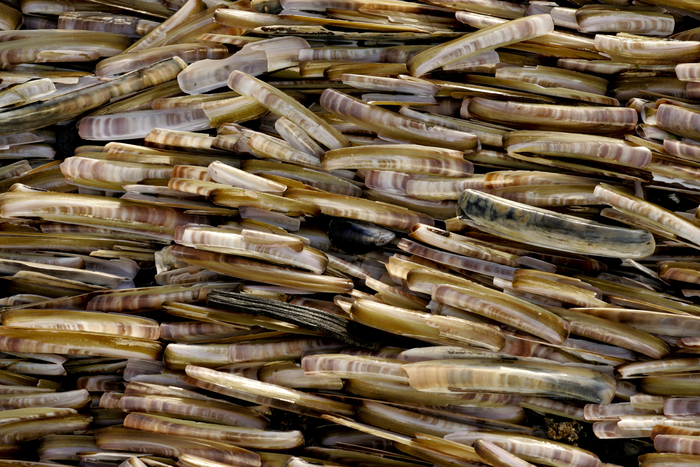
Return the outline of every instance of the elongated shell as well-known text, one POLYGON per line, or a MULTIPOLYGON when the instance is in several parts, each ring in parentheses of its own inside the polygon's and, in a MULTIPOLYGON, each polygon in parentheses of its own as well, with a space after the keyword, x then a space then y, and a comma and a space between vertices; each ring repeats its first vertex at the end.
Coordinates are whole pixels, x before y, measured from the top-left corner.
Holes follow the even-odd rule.
POLYGON ((439 360, 406 364, 402 368, 408 373, 410 385, 415 389, 428 392, 488 392, 512 394, 524 394, 566 398, 599 403, 609 403, 614 396, 615 384, 612 377, 588 369, 569 367, 551 363, 540 363, 501 359, 486 359, 470 358, 462 360, 439 360))
POLYGON ((595 36, 595 44, 597 49, 609 55, 613 61, 636 64, 651 65, 661 65, 691 62, 697 62, 700 58, 700 42, 688 41, 663 40, 623 34, 617 36, 599 35, 595 36))
POLYGON ((466 219, 489 231, 516 241, 526 240, 535 245, 583 254, 592 254, 610 257, 633 258, 642 258, 652 254, 655 246, 654 238, 648 231, 627 229, 608 226, 572 216, 555 213, 544 209, 532 207, 468 189, 460 197, 459 203, 466 219))
POLYGON ((535 15, 521 18, 480 30, 436 47, 427 50, 410 59, 407 65, 409 70, 413 76, 421 76, 437 68, 457 61, 473 55, 546 34, 554 31, 554 25, 549 15, 535 15))
POLYGON ((326 89, 321 96, 320 104, 335 115, 343 119, 367 129, 389 137, 413 143, 471 152, 478 149, 480 144, 476 135, 469 133, 449 129, 435 125, 428 125, 415 119, 403 116, 377 106, 370 105, 334 89, 326 89))
POLYGON ((598 134, 606 134, 632 131, 637 124, 638 116, 634 109, 614 107, 580 107, 544 104, 530 104, 506 101, 499 101, 478 97, 471 99, 468 108, 469 113, 480 120, 527 129, 535 129, 555 131, 583 132, 598 134))
POLYGON ((556 132, 532 131, 514 131, 504 136, 504 147, 509 153, 528 152, 550 156, 569 157, 579 157, 583 159, 604 161, 642 168, 647 166, 651 161, 652 153, 647 147, 635 146, 622 140, 591 135, 556 132))

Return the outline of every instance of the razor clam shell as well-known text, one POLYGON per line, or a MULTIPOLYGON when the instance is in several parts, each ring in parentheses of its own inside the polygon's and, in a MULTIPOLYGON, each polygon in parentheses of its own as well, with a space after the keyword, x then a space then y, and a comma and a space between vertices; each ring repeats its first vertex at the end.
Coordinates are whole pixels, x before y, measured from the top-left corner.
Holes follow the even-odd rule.
POLYGON ((405 77, 398 79, 383 77, 359 75, 360 74, 343 74, 341 78, 343 83, 359 89, 380 91, 395 92, 427 96, 433 96, 439 91, 439 87, 427 81, 412 79, 405 77))
POLYGON ((275 123, 275 128, 280 134, 293 148, 314 156, 321 157, 325 151, 301 128, 290 120, 284 117, 279 117, 275 123))
POLYGON ((234 9, 220 9, 215 12, 214 20, 216 23, 229 26, 240 29, 253 29, 262 26, 285 25, 300 25, 304 22, 288 19, 277 15, 234 9))
POLYGON ((164 148, 180 149, 204 153, 211 153, 213 149, 215 156, 218 151, 211 147, 215 138, 203 134, 192 132, 186 132, 163 129, 156 128, 149 132, 144 141, 152 146, 164 148))
POLYGON ((7 351, 68 354, 73 355, 91 355, 113 357, 138 358, 150 360, 157 359, 161 352, 161 346, 154 341, 142 338, 124 337, 119 338, 112 336, 91 332, 79 331, 19 329, 21 328, 8 328, 0 330, 0 350, 7 351))
POLYGON ((115 56, 101 61, 97 64, 95 72, 97 76, 104 77, 111 77, 140 69, 154 64, 167 58, 178 57, 188 64, 205 59, 221 59, 228 56, 228 50, 225 45, 210 44, 212 45, 204 44, 188 43, 190 44, 174 44, 161 47, 151 48, 143 51, 115 56))
POLYGON ((584 415, 586 420, 593 421, 619 421, 622 415, 649 415, 655 413, 651 410, 637 409, 630 403, 613 403, 611 404, 587 404, 584 408, 584 415))
POLYGON ((87 312, 73 312, 65 310, 28 310, 6 311, 2 316, 2 324, 7 327, 14 328, 48 329, 61 330, 86 331, 135 337, 147 339, 158 339, 160 332, 159 324, 151 319, 140 317, 87 312))
POLYGON ((412 118, 408 118, 377 106, 370 105, 341 92, 330 88, 322 93, 320 101, 321 106, 336 116, 361 127, 388 137, 423 145, 434 146, 463 151, 472 152, 479 149, 480 144, 476 135, 469 133, 449 129, 436 125, 428 125, 412 118))
POLYGON ((700 229, 693 223, 686 220, 670 211, 624 192, 607 184, 602 184, 597 186, 594 193, 600 201, 609 204, 625 213, 630 213, 648 221, 652 224, 660 227, 663 229, 697 244, 700 244, 700 229))
POLYGON ((527 236, 530 243, 534 245, 582 254, 593 254, 610 257, 643 258, 652 254, 655 243, 649 231, 622 229, 603 225, 572 216, 564 215, 514 202, 472 190, 465 190, 459 202, 466 218, 480 226, 507 238, 517 240, 527 236))
POLYGON ((335 377, 309 376, 305 375, 303 370, 299 364, 291 361, 282 361, 266 365, 258 370, 258 379, 263 382, 266 382, 294 389, 313 389, 340 390, 343 386, 343 381, 339 378, 335 377))
POLYGON ((145 89, 152 86, 172 80, 185 68, 185 64, 178 58, 173 58, 156 64, 145 70, 129 74, 114 80, 40 102, 15 110, 3 112, 0 116, 1 134, 8 134, 42 128, 80 115, 86 111, 94 109, 107 102, 112 98, 145 89), (35 118, 38 113, 43 118, 35 118))
POLYGON ((700 317, 677 314, 671 314, 652 311, 623 309, 617 308, 602 309, 600 308, 581 308, 575 310, 588 314, 601 317, 614 322, 618 322, 648 333, 657 333, 661 335, 675 337, 700 337, 700 317))
MULTIPOLYGON (((267 109, 255 101, 244 96, 240 96, 213 102, 206 102, 202 104, 201 109, 208 119, 212 128, 216 127, 220 129, 220 125, 228 123, 240 123, 262 117, 267 113, 267 109)), ((223 149, 230 149, 231 144, 235 147, 237 140, 234 136, 219 134, 212 143, 212 146, 223 149)))
POLYGON ((254 133, 244 140, 248 148, 257 158, 276 160, 313 168, 319 168, 321 165, 317 156, 295 149, 290 145, 288 145, 284 140, 259 133, 254 133))
POLYGON ((120 400, 120 406, 123 411, 128 413, 135 412, 142 412, 157 415, 165 415, 180 416, 187 419, 225 425, 253 428, 264 430, 268 424, 268 420, 264 417, 249 409, 226 402, 209 399, 205 401, 183 397, 174 397, 154 395, 141 395, 124 395, 120 400))
POLYGON ((182 90, 189 94, 198 94, 210 91, 225 86, 229 76, 232 70, 239 70, 254 75, 274 71, 281 68, 298 65, 298 56, 300 51, 310 46, 304 39, 297 37, 281 37, 248 43, 238 52, 225 59, 200 61, 188 67, 187 72, 177 79, 182 90))
POLYGON ((187 375, 193 378, 234 390, 275 399, 279 399, 296 404, 302 407, 323 412, 335 413, 343 415, 351 415, 353 411, 349 405, 329 399, 304 393, 299 391, 268 383, 264 383, 240 376, 190 365, 185 368, 187 375))
POLYGON ((159 25, 156 21, 147 20, 134 16, 121 15, 108 13, 74 11, 61 14, 58 19, 57 29, 77 29, 116 33, 125 35, 134 38, 139 38, 146 34, 159 25))
POLYGON ((302 446, 304 441, 302 433, 298 431, 268 431, 254 428, 225 426, 217 424, 197 422, 150 414, 132 413, 126 416, 124 423, 125 427, 146 431, 218 441, 233 444, 241 447, 255 449, 292 449, 302 446))
POLYGON ((219 339, 224 339, 235 336, 247 334, 249 331, 241 329, 241 327, 237 326, 220 323, 200 323, 202 322, 171 323, 161 322, 160 327, 161 337, 167 341, 173 341, 179 343, 204 343, 209 340, 215 341, 219 339))
POLYGON ((615 33, 627 33, 648 36, 668 36, 674 32, 675 22, 673 15, 653 11, 633 10, 627 10, 623 8, 607 7, 602 5, 597 8, 593 7, 582 8, 576 11, 575 16, 580 31, 584 33, 602 32, 615 33))
POLYGON ((585 73, 596 73, 610 75, 626 71, 641 70, 669 71, 676 68, 674 65, 638 65, 630 63, 623 63, 618 61, 604 60, 561 59, 559 59, 556 67, 568 69, 585 73))
POLYGON ((110 190, 122 191, 121 185, 141 182, 145 179, 159 179, 166 180, 170 178, 173 172, 171 168, 155 165, 138 164, 113 161, 99 160, 82 157, 68 157, 60 165, 61 171, 66 178, 82 186, 88 186, 110 190))
POLYGON ((89 392, 83 389, 73 390, 58 392, 27 394, 0 394, 0 403, 11 406, 16 409, 45 407, 56 408, 63 408, 80 409, 85 407, 90 404, 91 398, 89 392))
MULTIPOLYGON (((685 455, 697 457, 700 452, 700 447, 698 444, 698 438, 695 436, 671 435, 657 435, 654 439, 654 446, 658 453, 671 453, 681 456, 685 455)), ((671 465, 679 465, 677 462, 671 465)))
POLYGON ((698 398, 669 398, 664 401, 663 406, 663 411, 664 415, 673 418, 696 417, 700 414, 698 410, 698 398))
POLYGON ((516 456, 522 457, 523 459, 545 465, 556 467, 568 467, 572 466, 583 467, 603 467, 600 459, 594 454, 583 449, 565 444, 523 435, 495 433, 461 432, 445 435, 445 439, 468 445, 473 445, 480 439, 488 441, 516 456))
POLYGON ((347 138, 334 128, 286 94, 263 82, 251 76, 239 71, 234 71, 229 75, 228 84, 230 88, 248 97, 257 101, 273 113, 287 118, 299 126, 320 143, 331 149, 349 146, 347 138))
POLYGON ((535 15, 510 21, 501 25, 497 25, 475 32, 420 53, 409 60, 407 64, 409 70, 412 75, 417 77, 425 74, 437 68, 454 62, 478 53, 484 52, 525 40, 551 33, 555 29, 550 15, 535 15))
POLYGON ((517 3, 500 1, 486 0, 430 0, 432 4, 458 10, 463 10, 503 18, 513 19, 525 16, 527 8, 523 5, 517 3))
POLYGON ((492 50, 493 51, 484 52, 462 59, 442 67, 444 71, 453 71, 451 70, 470 72, 487 71, 498 69, 501 62, 500 56, 496 51, 492 50))
POLYGON ((697 110, 689 109, 679 106, 666 104, 662 104, 657 108, 656 119, 657 125, 662 129, 675 134, 696 140, 700 138, 700 131, 698 131, 698 119, 700 119, 700 114, 697 110))
POLYGON ((432 298, 444 304, 457 307, 495 320, 537 336, 556 344, 562 344, 568 335, 569 326, 560 318, 544 309, 514 297, 474 284, 467 288, 448 285, 438 285, 433 287, 432 298))
POLYGON ((469 238, 452 232, 448 232, 437 228, 421 224, 416 224, 409 235, 411 237, 433 246, 455 253, 513 267, 517 267, 517 256, 508 254, 478 243, 469 238))
POLYGON ((591 135, 541 131, 513 131, 504 136, 504 148, 510 153, 527 152, 549 156, 570 157, 577 157, 590 160, 600 160, 611 163, 616 163, 639 168, 644 168, 651 162, 652 154, 649 149, 641 146, 636 146, 621 140, 591 135))
POLYGON ((621 34, 617 36, 602 35, 598 34, 595 38, 595 45, 598 50, 609 55, 613 61, 645 65, 664 65, 691 62, 697 62, 700 58, 700 42, 692 41, 682 41, 651 39, 645 37, 621 34))
POLYGON ((438 201, 443 200, 457 200, 463 191, 468 188, 483 189, 484 185, 483 178, 477 175, 470 178, 448 178, 412 179, 407 181, 406 191, 408 195, 415 198, 438 201))
POLYGON ((19 272, 33 272, 47 275, 59 279, 72 280, 94 285, 113 288, 131 285, 130 280, 125 277, 94 271, 88 271, 84 269, 78 269, 70 267, 66 267, 56 264, 42 264, 26 261, 18 261, 14 260, 0 259, 0 272, 7 274, 15 274, 19 272))
POLYGON ((447 316, 437 316, 363 299, 354 302, 350 311, 352 319, 365 325, 382 329, 389 328, 395 333, 403 336, 415 338, 440 345, 449 345, 462 344, 497 351, 503 347, 505 341, 503 336, 496 327, 447 316))
POLYGON ((677 78, 682 81, 689 82, 700 82, 700 67, 695 63, 683 63, 676 65, 675 70, 677 78))
POLYGON ((474 97, 470 102, 468 108, 469 113, 475 118, 489 122, 527 129, 533 129, 555 131, 582 131, 595 134, 607 134, 632 131, 637 124, 638 116, 634 109, 613 107, 581 107, 541 104, 531 104, 507 101, 503 102, 479 97, 474 97))
POLYGON ((212 460, 222 462, 238 467, 260 467, 260 457, 251 451, 228 444, 214 441, 151 433, 116 426, 97 430, 94 435, 95 443, 100 449, 107 450, 148 453, 176 457, 185 454, 197 455, 212 460))
POLYGON ((238 212, 241 219, 247 219, 261 222, 270 225, 276 226, 290 232, 297 232, 301 227, 301 219, 291 217, 281 213, 266 210, 253 207, 239 206, 238 212))
POLYGON ((383 227, 405 231, 411 228, 415 223, 424 223, 430 225, 434 223, 431 217, 394 205, 328 193, 312 192, 308 190, 288 189, 285 197, 314 204, 326 215, 364 221, 376 224, 383 227))
POLYGON ((162 237, 172 235, 176 226, 200 220, 197 216, 188 216, 170 208, 148 206, 133 202, 107 199, 103 197, 72 194, 63 194, 47 192, 35 193, 10 192, 0 195, 0 214, 4 217, 12 217, 31 216, 81 225, 98 225, 119 231, 149 233, 162 237))
POLYGON ((516 456, 487 440, 479 439, 474 443, 474 447, 478 455, 495 467, 532 467, 532 464, 516 456))
POLYGON ((172 251, 175 257, 190 264, 208 269, 218 273, 247 280, 253 280, 270 284, 320 292, 343 293, 350 291, 353 287, 352 282, 346 279, 337 278, 298 271, 290 268, 286 268, 267 264, 252 260, 211 252, 200 251, 182 246, 175 246, 172 251))
POLYGON ((122 52, 130 43, 129 39, 121 35, 108 33, 68 30, 55 30, 51 31, 54 40, 46 41, 45 31, 33 30, 25 33, 12 36, 7 36, 8 31, 4 32, 6 36, 0 43, 0 64, 41 63, 43 54, 77 54, 65 61, 75 60, 79 54, 88 54, 88 60, 82 59, 77 61, 92 61, 104 57, 114 56, 122 52))
MULTIPOLYGON (((406 404, 421 405, 425 403, 425 393, 412 388, 406 384, 402 384, 376 381, 348 380, 345 385, 348 392, 365 398, 383 400, 394 403, 399 402, 406 404)), ((487 393, 430 393, 430 403, 436 406, 444 407, 455 406, 500 407, 510 404, 517 403, 522 400, 522 396, 487 393)))
POLYGON ((472 426, 454 421, 431 416, 378 403, 374 401, 363 401, 356 411, 356 416, 359 421, 384 429, 410 436, 416 433, 428 434, 441 437, 456 431, 481 431, 472 426))
POLYGON ((122 312, 156 309, 161 308, 166 301, 173 301, 185 303, 195 302, 200 300, 200 296, 203 292, 203 285, 199 284, 191 287, 173 286, 150 287, 144 290, 138 288, 134 289, 120 290, 107 292, 90 299, 86 306, 89 311, 96 311, 98 310, 116 312, 122 312))
POLYGON ((480 273, 489 276, 496 277, 508 280, 512 280, 516 268, 475 258, 467 257, 429 248, 407 239, 402 239, 397 246, 400 249, 409 253, 426 258, 449 267, 480 273))
POLYGON ((558 68, 539 66, 533 67, 510 67, 498 69, 495 74, 496 79, 515 80, 550 88, 563 88, 581 91, 582 92, 605 95, 608 88, 608 81, 602 78, 595 77, 584 73, 558 68))
POLYGON ((355 182, 341 177, 314 169, 289 164, 270 161, 250 160, 245 160, 241 167, 247 172, 259 175, 268 175, 277 176, 301 182, 328 192, 355 197, 359 197, 362 193, 362 191, 355 182))
POLYGON ((579 306, 588 306, 592 307, 599 306, 605 307, 609 304, 597 298, 602 296, 601 292, 588 284, 578 279, 572 279, 553 273, 534 270, 520 269, 514 273, 513 281, 508 286, 517 292, 521 292, 539 295, 541 297, 546 297, 564 303, 570 303, 579 306))
POLYGON ((349 379, 376 380, 403 383, 407 383, 407 377, 401 368, 401 363, 395 360, 375 357, 335 354, 322 354, 302 357, 302 366, 305 375, 314 376, 332 376, 349 379))
POLYGON ((0 425, 0 443, 4 444, 29 441, 39 439, 46 435, 52 434, 80 432, 85 431, 93 421, 93 417, 83 414, 74 414, 47 419, 18 421, 6 424, 0 425))
MULTIPOLYGON (((335 218, 330 221, 327 231, 329 240, 333 246, 349 253, 360 254, 375 250, 384 246, 393 241, 395 237, 394 233, 371 223, 340 218, 335 218)), ((328 261, 332 263, 330 255, 328 261)))
POLYGON ((126 50, 126 53, 132 52, 136 52, 156 46, 166 38, 169 32, 175 30, 205 8, 204 2, 198 0, 187 0, 178 11, 171 15, 164 21, 151 31, 133 44, 126 50))
POLYGON ((0 413, 0 425, 17 422, 17 421, 30 420, 52 418, 70 415, 77 414, 77 410, 70 408, 38 407, 28 407, 26 408, 5 410, 0 413))
MULTIPOLYGON (((540 36, 535 37, 517 44, 512 44, 510 48, 515 48, 530 44, 539 45, 553 46, 559 49, 568 49, 572 52, 597 52, 593 39, 580 34, 573 34, 557 30, 553 30, 540 36)), ((458 11, 454 14, 459 21, 479 29, 505 24, 507 20, 493 16, 479 14, 463 11, 458 11)), ((593 58, 589 53, 585 55, 590 59, 601 58, 597 53, 593 58)))
POLYGON ((623 324, 610 322, 609 320, 571 310, 558 309, 553 312, 569 323, 571 333, 631 350, 660 360, 669 354, 670 348, 663 340, 623 324))
POLYGON ((445 220, 454 216, 458 210, 457 202, 448 200, 436 201, 416 199, 398 194, 380 190, 367 189, 365 193, 365 197, 370 200, 400 206, 416 212, 432 216, 436 219, 445 220))
POLYGON ((19 84, 14 86, 9 89, 0 92, 0 107, 4 107, 12 105, 21 105, 44 99, 56 91, 56 87, 49 78, 43 78, 29 81, 25 83, 19 84))
POLYGON ((326 170, 347 169, 360 169, 389 170, 401 172, 450 176, 468 176, 473 174, 473 166, 471 162, 463 160, 463 153, 459 151, 426 146, 399 144, 393 145, 376 145, 337 149, 326 152, 320 161, 326 170))
POLYGON ((210 164, 207 170, 213 181, 224 184, 269 193, 282 193, 286 190, 286 186, 263 178, 217 161, 210 164))
POLYGON ((472 133, 478 136, 480 144, 497 147, 503 147, 503 137, 507 132, 507 130, 481 124, 473 120, 466 121, 452 117, 420 112, 416 111, 404 106, 399 111, 400 114, 423 122, 427 124, 436 125, 466 133, 472 133))
POLYGON ((566 185, 521 185, 489 190, 485 190, 485 192, 510 200, 532 206, 542 207, 563 206, 596 205, 600 203, 593 194, 594 186, 566 185))
POLYGON ((403 95, 393 94, 369 93, 361 95, 362 101, 374 105, 409 105, 414 106, 437 105, 437 101, 434 97, 430 96, 403 95))
POLYGON ((616 372, 620 374, 623 378, 627 378, 651 375, 652 376, 667 373, 690 373, 696 371, 700 368, 700 358, 671 358, 664 360, 658 360, 647 362, 634 362, 621 365, 616 368, 616 372))
MULTIPOLYGON (((348 446, 348 449, 343 449, 328 447, 310 446, 305 448, 305 453, 315 458, 332 462, 359 465, 358 462, 369 462, 388 467, 417 467, 418 464, 414 463, 412 459, 396 460, 383 457, 381 452, 372 452, 366 453, 355 450, 348 446)), ((364 435, 369 437, 372 435, 364 435)))
POLYGON ((461 360, 439 360, 406 364, 402 368, 408 373, 410 386, 420 391, 444 393, 455 392, 493 392, 505 394, 515 394, 556 397, 599 403, 609 403, 612 399, 615 389, 614 378, 592 370, 559 365, 553 363, 516 361, 508 359, 489 359, 469 358, 461 360))
POLYGON ((424 176, 418 175, 414 175, 402 172, 398 172, 377 170, 367 170, 364 175, 364 182, 366 187, 372 190, 380 191, 396 195, 406 195, 406 186, 408 181, 415 178, 424 178, 424 176))
POLYGON ((148 135, 150 131, 156 128, 185 131, 208 130, 211 126, 210 120, 201 109, 171 109, 169 110, 144 110, 112 115, 96 116, 90 116, 82 118, 79 123, 79 134, 83 139, 95 141, 103 141, 124 140, 144 138, 148 135))

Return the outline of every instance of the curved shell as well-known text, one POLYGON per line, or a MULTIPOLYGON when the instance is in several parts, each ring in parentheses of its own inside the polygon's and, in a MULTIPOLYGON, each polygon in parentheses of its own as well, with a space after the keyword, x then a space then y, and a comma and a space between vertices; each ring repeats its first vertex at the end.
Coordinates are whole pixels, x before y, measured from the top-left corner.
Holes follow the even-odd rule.
POLYGON ((473 190, 465 190, 459 201, 460 206, 464 214, 464 219, 474 223, 479 227, 517 241, 525 240, 536 245, 575 253, 624 258, 643 258, 652 254, 655 246, 654 238, 648 231, 626 229, 604 225, 573 216, 555 213, 547 210, 510 201, 473 190))

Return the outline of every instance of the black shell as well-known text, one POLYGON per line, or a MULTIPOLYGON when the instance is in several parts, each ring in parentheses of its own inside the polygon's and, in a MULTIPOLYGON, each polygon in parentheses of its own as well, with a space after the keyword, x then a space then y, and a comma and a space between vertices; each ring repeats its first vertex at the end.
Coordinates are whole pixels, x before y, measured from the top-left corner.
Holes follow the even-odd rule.
POLYGON ((391 231, 371 223, 363 221, 335 218, 330 221, 327 232, 330 241, 335 247, 340 249, 349 254, 363 254, 378 249, 389 243, 395 238, 395 234, 391 231))

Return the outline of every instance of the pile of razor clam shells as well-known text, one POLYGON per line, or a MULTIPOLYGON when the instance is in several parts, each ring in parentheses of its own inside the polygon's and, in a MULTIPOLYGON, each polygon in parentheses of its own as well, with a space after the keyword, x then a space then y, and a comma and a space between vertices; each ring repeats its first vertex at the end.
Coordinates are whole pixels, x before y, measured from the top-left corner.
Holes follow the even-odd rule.
POLYGON ((1 0, 0 21, 0 467, 331 467, 525 467, 700 466, 700 0, 420 0, 1 0))

